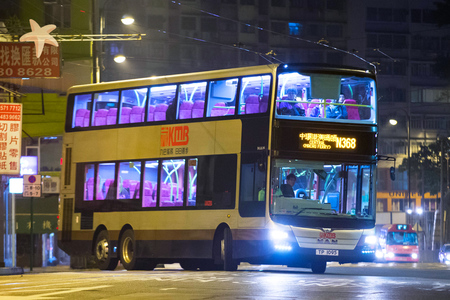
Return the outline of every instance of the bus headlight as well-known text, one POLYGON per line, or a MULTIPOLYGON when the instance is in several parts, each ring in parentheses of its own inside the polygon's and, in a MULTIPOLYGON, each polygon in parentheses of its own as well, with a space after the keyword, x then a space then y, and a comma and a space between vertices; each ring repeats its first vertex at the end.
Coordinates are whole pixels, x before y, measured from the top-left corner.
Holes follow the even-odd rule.
POLYGON ((387 254, 386 252, 386 257, 389 258, 394 258, 395 254, 392 252, 388 252, 387 254))
POLYGON ((270 238, 275 241, 284 240, 288 238, 288 233, 284 231, 280 230, 271 230, 270 233, 270 238))
POLYGON ((369 235, 371 236, 366 236, 365 239, 365 244, 374 245, 377 243, 377 237, 373 235, 369 235))
POLYGON ((418 258, 418 254, 416 253, 412 253, 411 258, 413 259, 417 259, 418 258))

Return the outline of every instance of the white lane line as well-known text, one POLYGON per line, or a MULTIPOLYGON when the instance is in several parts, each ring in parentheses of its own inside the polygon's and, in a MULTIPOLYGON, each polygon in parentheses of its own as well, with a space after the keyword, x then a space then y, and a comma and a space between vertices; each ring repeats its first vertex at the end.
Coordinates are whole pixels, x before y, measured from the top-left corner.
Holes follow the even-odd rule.
POLYGON ((178 289, 176 288, 164 288, 159 290, 163 291, 172 290, 178 289))
POLYGON ((82 288, 84 287, 76 288, 72 288, 61 291, 52 292, 48 293, 38 294, 26 296, 0 296, 0 299, 11 299, 15 298, 26 299, 45 299, 51 296, 59 295, 64 294, 73 293, 95 289, 99 289, 112 287, 112 285, 101 285, 99 286, 88 287, 82 288))

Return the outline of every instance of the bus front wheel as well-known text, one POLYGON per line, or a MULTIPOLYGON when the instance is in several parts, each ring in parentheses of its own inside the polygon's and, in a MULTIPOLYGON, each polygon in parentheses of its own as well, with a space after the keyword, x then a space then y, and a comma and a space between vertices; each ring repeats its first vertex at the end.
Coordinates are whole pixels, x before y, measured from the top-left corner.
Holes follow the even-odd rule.
POLYGON ((311 263, 311 269, 313 273, 317 274, 321 274, 325 273, 326 268, 327 264, 326 261, 316 261, 311 263))
POLYGON ((236 271, 237 269, 237 263, 233 258, 233 251, 232 246, 233 242, 231 230, 229 228, 225 228, 223 232, 223 238, 221 241, 221 258, 223 262, 223 269, 226 271, 236 271))
POLYGON ((95 258, 97 266, 101 270, 114 270, 117 266, 118 262, 118 258, 112 258, 110 255, 110 242, 108 234, 106 230, 102 230, 98 235, 95 242, 95 258))

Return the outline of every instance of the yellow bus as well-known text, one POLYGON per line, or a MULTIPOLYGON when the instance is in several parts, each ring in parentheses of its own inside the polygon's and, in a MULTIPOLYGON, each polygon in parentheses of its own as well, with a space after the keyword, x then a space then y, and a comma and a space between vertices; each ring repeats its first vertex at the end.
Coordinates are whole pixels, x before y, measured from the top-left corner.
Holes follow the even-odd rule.
POLYGON ((63 141, 63 164, 58 235, 59 246, 72 256, 93 255, 99 268, 103 270, 114 270, 119 262, 127 269, 152 269, 158 264, 178 262, 186 270, 236 270, 240 262, 255 264, 273 264, 309 268, 316 273, 325 273, 327 261, 348 262, 374 261, 375 194, 377 125, 376 120, 376 84, 374 71, 322 65, 299 64, 281 65, 274 64, 77 86, 69 88, 66 128, 63 141))

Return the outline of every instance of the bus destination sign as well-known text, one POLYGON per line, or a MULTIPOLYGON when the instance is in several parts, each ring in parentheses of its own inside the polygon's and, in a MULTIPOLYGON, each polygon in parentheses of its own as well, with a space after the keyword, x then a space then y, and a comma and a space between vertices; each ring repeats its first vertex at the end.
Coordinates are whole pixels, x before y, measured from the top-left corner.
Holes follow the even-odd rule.
POLYGON ((357 138, 353 137, 344 136, 340 136, 337 134, 313 133, 309 132, 307 133, 301 132, 299 135, 300 148, 306 149, 317 150, 331 150, 342 149, 355 150, 357 146, 357 138))

